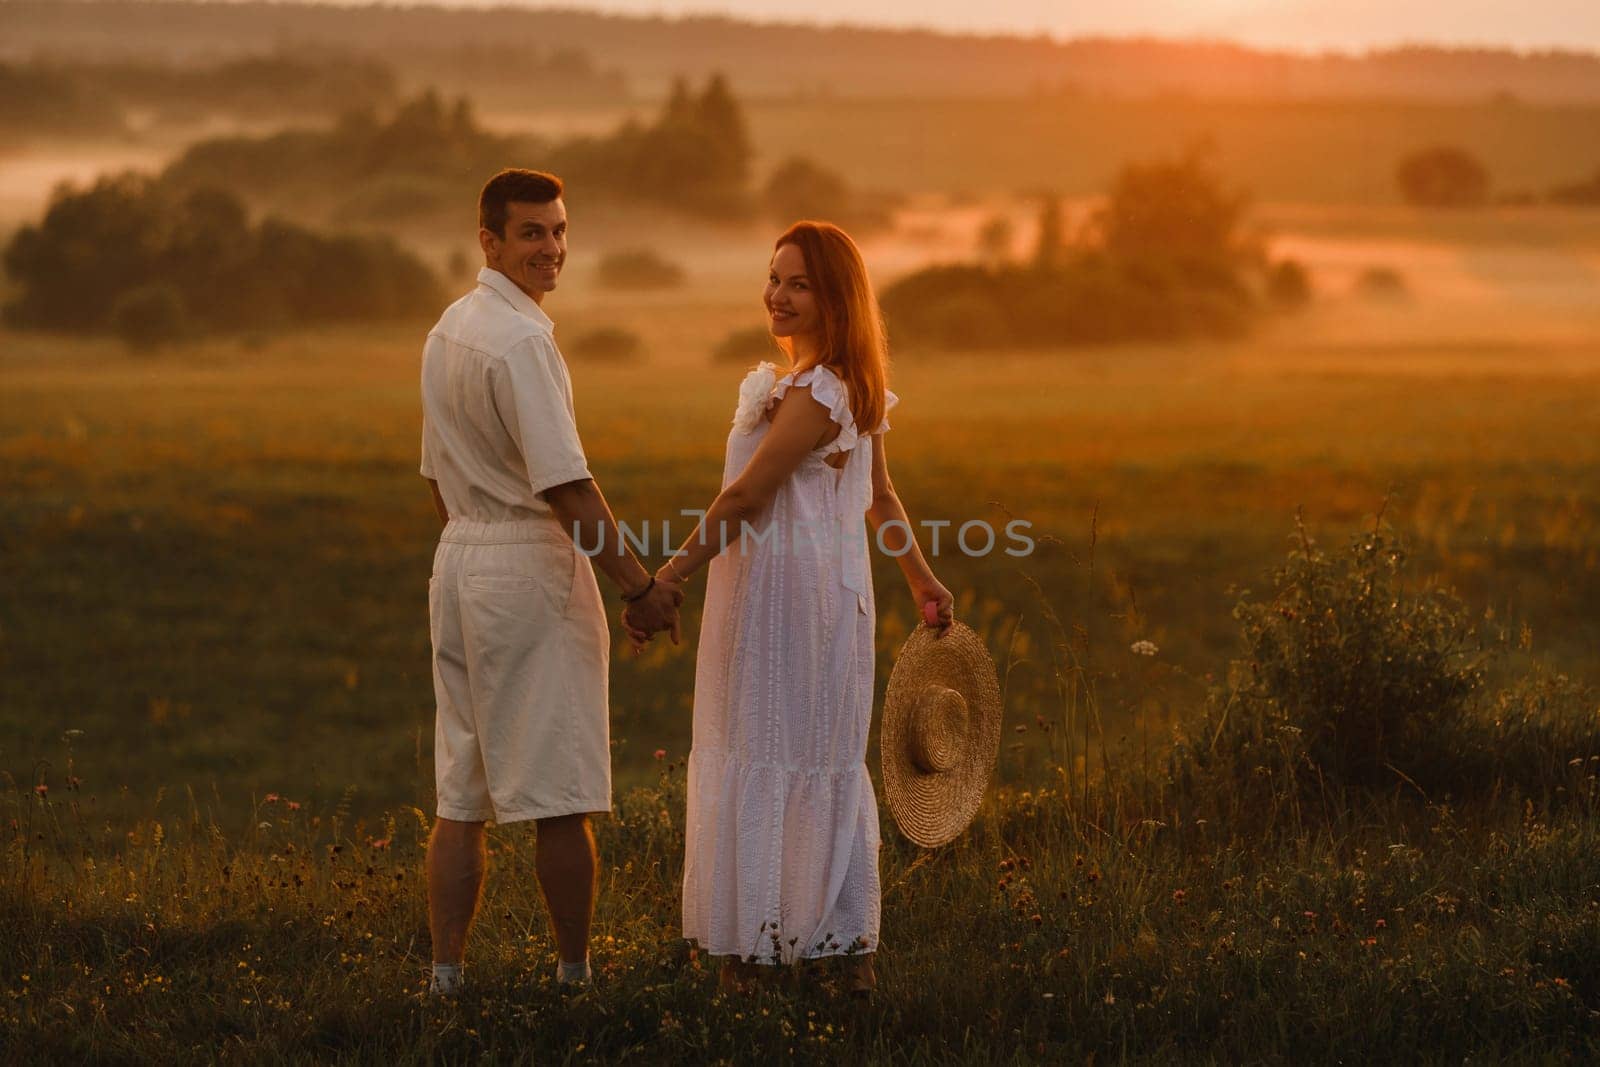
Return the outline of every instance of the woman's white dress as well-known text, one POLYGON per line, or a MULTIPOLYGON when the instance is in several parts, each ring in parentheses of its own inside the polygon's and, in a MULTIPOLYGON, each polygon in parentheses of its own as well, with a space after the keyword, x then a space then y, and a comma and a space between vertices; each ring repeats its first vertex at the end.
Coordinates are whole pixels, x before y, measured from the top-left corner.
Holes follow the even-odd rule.
POLYGON ((793 386, 807 386, 841 429, 836 439, 806 457, 744 539, 731 530, 729 547, 710 564, 698 654, 688 778, 686 858, 683 891, 683 932, 709 953, 770 962, 876 950, 880 933, 879 814, 865 761, 874 690, 874 611, 865 515, 870 504, 873 437, 857 433, 844 384, 825 367, 779 378, 770 363, 746 377, 727 446, 723 486, 741 474, 770 426, 764 414, 793 386), (840 451, 849 455, 841 470, 825 461, 840 451))

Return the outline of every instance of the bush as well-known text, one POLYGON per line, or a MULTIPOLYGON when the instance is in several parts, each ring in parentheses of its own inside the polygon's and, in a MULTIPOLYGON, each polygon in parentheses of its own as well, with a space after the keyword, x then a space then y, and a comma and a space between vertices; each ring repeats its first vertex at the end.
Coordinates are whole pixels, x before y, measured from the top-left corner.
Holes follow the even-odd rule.
POLYGON ((643 341, 637 334, 620 328, 603 327, 581 335, 572 342, 570 350, 574 355, 587 360, 603 362, 626 362, 638 359, 643 354, 643 341))
POLYGON ((1476 158, 1460 148, 1440 146, 1411 154, 1401 161, 1396 172, 1397 183, 1405 200, 1416 207, 1461 208, 1478 206, 1487 201, 1490 183, 1487 170, 1476 158))
POLYGON ((188 333, 189 321, 184 299, 180 291, 170 283, 160 282, 141 286, 127 291, 117 298, 110 311, 111 330, 134 351, 148 351, 180 340, 188 333))
POLYGON ((736 330, 729 334, 712 350, 712 362, 754 365, 764 360, 775 360, 780 353, 770 332, 765 327, 752 327, 736 330))
POLYGON ((1266 278, 1266 294, 1269 302, 1279 309, 1287 311, 1300 310, 1311 301, 1312 290, 1309 272, 1298 260, 1286 259, 1274 263, 1268 270, 1266 278))
POLYGON ((1600 206, 1600 169, 1588 180, 1554 187, 1549 191, 1549 198, 1552 203, 1588 207, 1600 206))
POLYGON ((599 264, 599 279, 602 285, 612 289, 638 290, 676 288, 685 282, 685 273, 682 267, 665 259, 651 249, 631 249, 607 253, 599 264))
POLYGON ((1403 298, 1409 295, 1409 290, 1402 274, 1393 268, 1382 266, 1373 266, 1364 269, 1356 279, 1355 288, 1357 293, 1368 298, 1393 300, 1403 298))
MULTIPOLYGON (((979 245, 984 264, 933 266, 898 281, 882 292, 883 309, 895 336, 945 347, 1055 347, 1064 345, 1236 337, 1246 332, 1259 310, 1261 251, 1242 229, 1244 197, 1225 186, 1201 147, 1174 159, 1129 166, 1117 177, 1107 202, 1076 247, 1064 242, 1064 220, 1055 198, 1047 198, 1041 212, 1038 245, 1029 265, 1007 262, 1013 235, 1008 221, 998 217, 985 225, 979 245)), ((1267 279, 1267 289, 1288 300, 1309 296, 1309 283, 1299 265, 1280 266, 1280 276, 1267 279)))
POLYGON ((947 348, 984 347, 1047 347, 1145 340, 1177 340, 1190 337, 1233 337, 1247 331, 1254 305, 1240 278, 1213 263, 1152 257, 1125 261, 1096 252, 1080 253, 1061 268, 938 266, 921 270, 889 286, 882 294, 883 313, 894 336, 947 348))
POLYGON ((1600 769, 1600 705, 1594 692, 1564 675, 1551 673, 1536 665, 1530 673, 1509 683, 1495 693, 1467 731, 1457 752, 1445 754, 1461 769, 1461 779, 1479 782, 1484 792, 1496 792, 1508 787, 1530 797, 1576 799, 1600 769))
POLYGON ((1228 689, 1214 694, 1208 716, 1187 747, 1199 764, 1233 782, 1366 787, 1388 787, 1407 780, 1425 789, 1455 784, 1455 768, 1438 760, 1439 754, 1458 744, 1474 724, 1470 703, 1483 682, 1482 663, 1467 616, 1456 599, 1438 589, 1409 587, 1404 579, 1406 553, 1391 533, 1380 529, 1355 537, 1346 553, 1330 558, 1304 537, 1274 578, 1271 598, 1257 601, 1246 594, 1233 611, 1241 627, 1244 655, 1232 667, 1228 689))

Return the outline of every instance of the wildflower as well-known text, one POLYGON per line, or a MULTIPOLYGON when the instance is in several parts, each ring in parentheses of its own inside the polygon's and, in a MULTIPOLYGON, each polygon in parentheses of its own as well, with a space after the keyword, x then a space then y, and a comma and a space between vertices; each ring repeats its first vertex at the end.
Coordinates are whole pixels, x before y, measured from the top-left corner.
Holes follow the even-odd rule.
POLYGON ((663 748, 658 748, 654 753, 654 760, 660 761, 664 759, 666 755, 666 750, 663 748))
POLYGON ((1380 918, 1375 921, 1375 929, 1385 929, 1387 926, 1386 919, 1380 918))
POLYGON ((63 740, 70 741, 76 740, 85 736, 85 732, 81 729, 74 728, 66 730, 63 734, 63 740))
POLYGON ((34 788, 35 793, 42 798, 48 794, 49 788, 45 783, 39 783, 34 788))
POLYGON ((280 795, 274 792, 275 793, 268 793, 264 798, 264 803, 269 804, 274 804, 279 802, 281 798, 280 795))
POLYGON ((1108 1005, 1113 1005, 1115 1002, 1115 997, 1112 991, 1108 990, 1105 994, 1103 1000, 1104 1004, 1108 1005))
POLYGON ((286 806, 289 811, 296 811, 300 809, 302 803, 294 801, 286 801, 286 806))
POLYGON ((1134 654, 1144 656, 1154 656, 1159 652, 1159 648, 1153 642, 1146 640, 1141 640, 1133 643, 1130 647, 1130 651, 1134 654))
POLYGON ((1173 891, 1171 899, 1173 904, 1181 906, 1186 903, 1186 890, 1181 888, 1173 891))

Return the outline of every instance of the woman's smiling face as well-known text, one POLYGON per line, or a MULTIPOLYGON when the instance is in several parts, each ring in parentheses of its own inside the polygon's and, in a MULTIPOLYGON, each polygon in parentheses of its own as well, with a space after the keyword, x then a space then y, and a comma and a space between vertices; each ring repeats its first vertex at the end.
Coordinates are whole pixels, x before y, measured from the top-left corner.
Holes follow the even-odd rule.
POLYGON ((768 281, 764 293, 764 303, 769 319, 769 329, 773 336, 783 338, 816 334, 820 328, 820 314, 816 303, 812 281, 808 276, 804 257, 799 247, 793 244, 784 244, 777 249, 770 264, 768 281))

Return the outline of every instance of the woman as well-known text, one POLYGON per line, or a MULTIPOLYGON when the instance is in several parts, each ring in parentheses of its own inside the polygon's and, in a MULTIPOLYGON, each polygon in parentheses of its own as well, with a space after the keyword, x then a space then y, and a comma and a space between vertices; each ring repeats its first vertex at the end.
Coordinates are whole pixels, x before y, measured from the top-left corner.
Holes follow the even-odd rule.
POLYGON ((927 566, 892 484, 882 443, 894 395, 886 389, 886 351, 881 316, 858 249, 843 231, 827 223, 799 222, 777 240, 764 297, 770 329, 791 364, 786 375, 765 363, 745 379, 727 447, 723 486, 698 529, 655 577, 661 582, 684 583, 710 564, 696 675, 683 897, 684 933, 722 961, 723 988, 739 988, 759 965, 835 955, 854 956, 851 986, 864 994, 876 984, 872 964, 879 933, 878 813, 865 760, 874 689, 874 609, 865 523, 869 519, 886 551, 897 557, 915 602, 944 631, 952 623, 952 596, 927 566))

